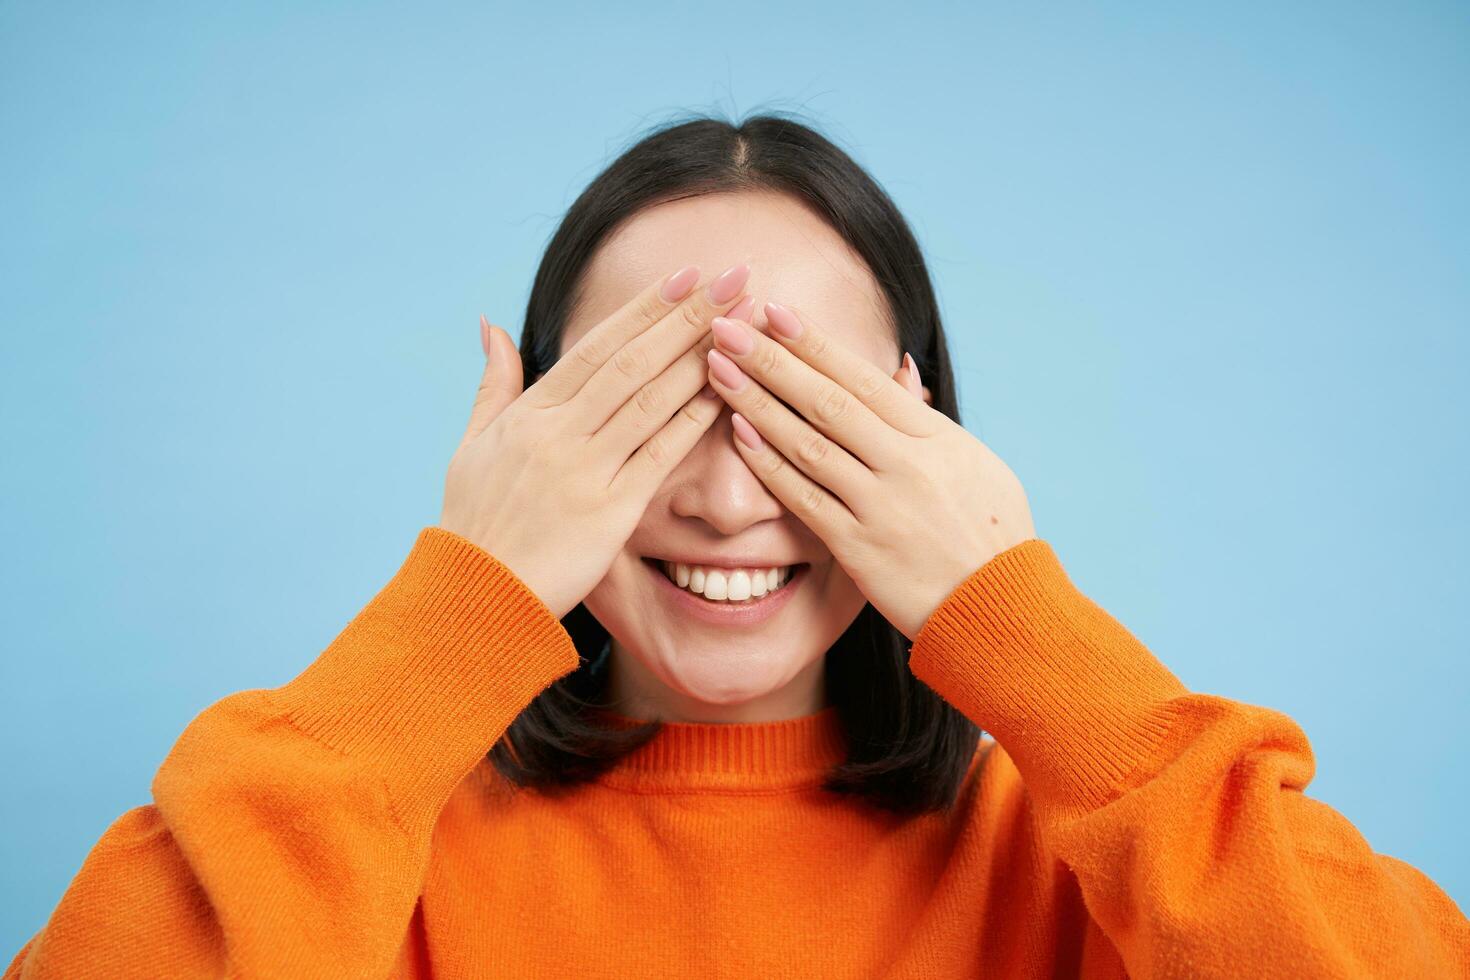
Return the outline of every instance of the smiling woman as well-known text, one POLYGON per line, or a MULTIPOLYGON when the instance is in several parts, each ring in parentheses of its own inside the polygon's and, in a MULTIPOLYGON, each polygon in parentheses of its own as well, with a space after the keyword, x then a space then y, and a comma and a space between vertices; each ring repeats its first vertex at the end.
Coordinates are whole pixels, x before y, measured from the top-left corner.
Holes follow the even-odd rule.
POLYGON ((1078 589, 1033 525, 1021 481, 960 423, 939 313, 920 249, 891 200, 843 151, 794 120, 760 116, 738 125, 700 118, 651 134, 599 175, 570 209, 537 271, 520 345, 482 320, 486 366, 464 438, 450 463, 440 524, 422 529, 397 574, 298 677, 275 689, 238 692, 206 708, 182 734, 152 783, 154 802, 125 812, 99 840, 44 929, 15 957, 6 978, 614 976, 1024 977, 1461 976, 1470 960, 1470 922, 1428 876, 1373 849, 1342 815, 1304 794, 1315 764, 1305 733, 1282 713, 1189 690, 1135 637, 1078 589))
MULTIPOLYGON (((725 412, 665 478, 601 582, 561 621, 582 655, 583 668, 559 679, 520 713, 490 756, 503 774, 522 786, 575 786, 606 771, 658 732, 660 722, 752 723, 818 715, 841 730, 851 750, 826 776, 829 791, 859 795, 891 812, 912 814, 944 808, 955 800, 979 745, 979 728, 907 670, 909 638, 878 614, 819 537, 766 488, 731 445, 731 413, 725 412), (702 574, 699 567, 796 567, 789 586, 731 608, 726 576, 702 574), (649 557, 689 564, 695 592, 653 572, 649 557), (588 666, 607 643, 606 672, 588 666)), ((758 321, 756 301, 783 296, 820 311, 843 345, 889 376, 899 372, 905 350, 926 366, 924 401, 957 422, 958 406, 937 304, 918 243, 890 198, 848 155, 818 133, 788 118, 756 117, 737 128, 709 119, 672 126, 641 140, 595 178, 573 204, 545 252, 528 304, 519 348, 526 379, 532 382, 661 271, 691 263, 739 286, 743 297, 726 312, 758 321)), ((712 346, 707 334, 695 348, 701 356, 712 346)))

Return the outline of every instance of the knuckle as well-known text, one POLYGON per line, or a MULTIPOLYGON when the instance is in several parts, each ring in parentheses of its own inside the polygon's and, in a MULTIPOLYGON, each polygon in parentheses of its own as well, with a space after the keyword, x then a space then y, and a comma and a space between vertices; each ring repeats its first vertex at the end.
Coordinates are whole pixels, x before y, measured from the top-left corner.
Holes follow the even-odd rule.
POLYGON ((613 359, 613 366, 618 373, 629 379, 637 379, 644 376, 647 360, 646 354, 638 347, 634 345, 626 345, 617 352, 613 359))
POLYGON ((575 347, 573 352, 579 361, 590 367, 598 367, 603 363, 604 359, 601 341, 590 336, 584 338, 575 347))
POLYGON ((636 304, 633 310, 633 316, 636 322, 642 324, 650 324, 657 321, 666 314, 668 305, 662 298, 658 290, 654 289, 645 293, 636 304))
POLYGON ((650 384, 640 387, 635 396, 635 402, 641 413, 646 416, 653 417, 659 414, 666 401, 663 391, 656 384, 650 384))
POLYGON ((849 395, 837 386, 829 384, 823 386, 815 401, 813 410, 817 420, 829 424, 839 422, 851 411, 851 400, 849 395))
POLYGON ((706 417, 701 410, 700 402, 708 400, 697 396, 694 400, 685 403, 681 409, 681 414, 689 421, 697 425, 701 426, 705 425, 706 417))
POLYGON ((670 456, 671 451, 666 436, 660 431, 645 442, 645 451, 650 462, 660 467, 666 464, 670 456))
POLYGON ((877 398, 884 389, 886 379, 882 378, 877 372, 870 372, 864 371, 854 384, 853 389, 854 394, 865 402, 869 402, 877 398))
POLYGON ((683 322, 696 331, 703 331, 707 325, 706 317, 704 311, 699 305, 692 303, 686 303, 678 309, 683 322))
POLYGON ((804 357, 815 360, 827 354, 829 341, 825 335, 819 331, 812 331, 808 330, 804 346, 804 357))
POLYGON ((742 415, 759 418, 767 415, 773 407, 773 400, 771 395, 764 389, 758 386, 748 386, 746 405, 742 411, 742 415))
POLYGON ((828 457, 831 444, 830 440, 818 432, 810 431, 801 436, 798 447, 798 453, 801 460, 808 464, 819 464, 828 457))
POLYGON ((797 503, 802 513, 809 515, 819 512, 823 505, 823 498, 822 491, 815 485, 808 482, 802 486, 797 495, 797 503))
POLYGON ((775 377, 779 372, 781 361, 781 351, 772 344, 760 344, 753 355, 754 371, 763 378, 775 377))

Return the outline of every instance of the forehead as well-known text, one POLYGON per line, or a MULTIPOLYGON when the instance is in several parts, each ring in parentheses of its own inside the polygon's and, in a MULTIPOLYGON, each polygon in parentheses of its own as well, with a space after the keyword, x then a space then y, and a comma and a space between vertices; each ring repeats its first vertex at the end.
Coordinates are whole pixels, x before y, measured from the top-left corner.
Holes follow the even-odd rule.
POLYGON ((561 352, 651 283, 687 264, 698 264, 702 285, 729 267, 743 261, 752 267, 746 291, 755 299, 754 323, 764 331, 763 304, 768 300, 793 305, 818 328, 876 364, 896 370, 898 353, 882 295, 867 265, 836 232, 804 204, 790 195, 764 191, 708 194, 660 204, 641 211, 622 224, 598 249, 586 270, 581 297, 562 337, 561 352))

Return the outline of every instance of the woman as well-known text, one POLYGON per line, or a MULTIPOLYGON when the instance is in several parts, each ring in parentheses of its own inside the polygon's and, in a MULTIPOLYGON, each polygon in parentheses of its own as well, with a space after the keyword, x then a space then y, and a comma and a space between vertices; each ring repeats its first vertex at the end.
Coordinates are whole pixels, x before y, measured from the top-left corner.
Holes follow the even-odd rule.
POLYGON ((487 367, 465 438, 449 466, 441 524, 423 529, 397 574, 311 665, 280 689, 237 692, 204 710, 185 730, 152 782, 154 803, 125 812, 100 839, 45 927, 16 957, 7 977, 948 976, 1450 976, 1467 972, 1470 923, 1420 871, 1374 851, 1340 814, 1302 794, 1314 771, 1307 737, 1282 713, 1188 691, 1148 649, 1071 584, 1051 547, 1035 535, 1021 483, 962 426, 934 296, 917 244, 887 195, 838 148, 793 120, 760 116, 738 126, 700 119, 654 133, 621 157, 578 198, 549 247, 532 291, 520 347, 481 320, 487 367))

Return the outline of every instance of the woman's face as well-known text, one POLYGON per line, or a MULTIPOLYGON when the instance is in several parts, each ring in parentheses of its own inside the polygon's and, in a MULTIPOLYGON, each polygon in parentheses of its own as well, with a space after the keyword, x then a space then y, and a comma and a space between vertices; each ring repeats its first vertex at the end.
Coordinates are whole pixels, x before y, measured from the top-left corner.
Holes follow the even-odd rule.
MULTIPOLYGON (((823 654, 860 612, 866 600, 820 539, 787 510, 748 467, 733 444, 729 406, 657 490, 637 529, 584 604, 613 637, 610 682, 615 709, 635 717, 691 721, 772 720, 809 714, 823 707, 823 654), (740 625, 707 621, 685 607, 694 594, 678 595, 652 558, 752 556, 752 565, 808 565, 791 584, 783 605, 763 621, 740 625)), ((562 352, 656 278, 692 262, 701 268, 701 288, 726 268, 745 261, 752 267, 746 291, 755 299, 755 329, 768 331, 762 308, 766 299, 792 304, 839 341, 892 375, 902 359, 883 311, 885 301, 865 264, 833 230, 795 198, 767 191, 702 195, 656 206, 634 216, 601 246, 588 268, 584 295, 562 338, 562 352)))

